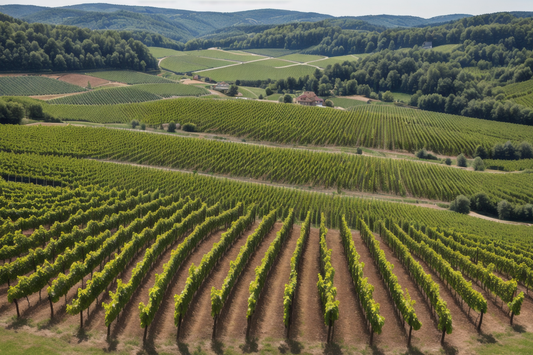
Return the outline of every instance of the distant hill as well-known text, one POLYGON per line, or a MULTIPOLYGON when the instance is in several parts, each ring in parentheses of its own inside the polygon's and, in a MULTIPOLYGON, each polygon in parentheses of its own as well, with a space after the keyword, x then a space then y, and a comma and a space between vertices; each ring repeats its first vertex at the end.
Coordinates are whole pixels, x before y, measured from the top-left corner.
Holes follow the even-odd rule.
POLYGON ((374 15, 351 17, 348 18, 364 21, 374 25, 388 27, 386 28, 405 27, 418 27, 427 25, 438 24, 458 20, 467 17, 472 17, 472 15, 464 14, 453 14, 449 15, 438 16, 426 19, 420 17, 412 16, 381 15, 374 15))
POLYGON ((151 7, 104 4, 82 4, 76 5, 54 8, 25 5, 0 5, 0 12, 31 23, 36 22, 71 25, 93 29, 106 29, 136 31, 147 31, 159 34, 177 41, 185 42, 189 40, 227 27, 243 25, 274 25, 292 22, 314 22, 334 17, 327 15, 314 13, 269 9, 255 10, 230 13, 206 12, 199 12, 151 7))

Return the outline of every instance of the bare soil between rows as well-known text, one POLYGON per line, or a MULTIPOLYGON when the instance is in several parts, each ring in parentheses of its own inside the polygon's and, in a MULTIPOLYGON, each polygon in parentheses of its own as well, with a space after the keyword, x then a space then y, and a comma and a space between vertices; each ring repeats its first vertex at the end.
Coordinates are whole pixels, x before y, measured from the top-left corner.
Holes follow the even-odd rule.
MULTIPOLYGON (((212 287, 220 288, 229 269, 230 261, 234 260, 248 237, 260 225, 258 220, 228 250, 197 293, 183 322, 179 339, 174 321, 174 295, 182 292, 191 264, 198 265, 204 255, 220 240, 223 230, 214 233, 201 242, 177 272, 153 323, 148 329, 148 340, 144 349, 142 344, 143 330, 140 326, 138 304, 148 302, 148 292, 179 241, 162 254, 119 317, 111 326, 111 340, 106 340, 107 329, 104 324, 104 311, 100 303, 109 299, 107 292, 84 315, 85 327, 79 331, 79 317, 67 315, 63 299, 54 305, 55 317, 50 321, 50 307, 43 288, 41 301, 37 293, 19 302, 22 319, 15 320, 15 306, 7 302, 7 285, 0 286, 0 325, 11 331, 26 332, 47 337, 68 337, 70 342, 99 347, 107 351, 124 350, 130 353, 157 352, 161 351, 186 354, 199 346, 210 344, 209 353, 221 354, 226 349, 241 352, 259 352, 270 346, 280 352, 322 354, 358 353, 368 351, 381 354, 395 354, 409 351, 406 345, 408 328, 395 311, 391 298, 366 245, 357 231, 352 232, 355 247, 365 265, 363 274, 374 287, 374 298, 380 305, 380 312, 385 318, 385 325, 381 334, 374 336, 374 347, 368 347, 370 335, 351 277, 338 230, 329 230, 327 236, 328 248, 332 249, 332 264, 336 271, 334 280, 340 309, 340 316, 334 327, 333 344, 325 346, 327 330, 322 318, 322 309, 317 288, 319 265, 319 230, 313 227, 304 249, 298 272, 298 286, 294 306, 293 321, 288 340, 283 322, 283 292, 290 275, 290 262, 300 231, 300 226, 296 224, 286 241, 269 275, 250 328, 250 338, 246 339, 246 314, 250 283, 255 277, 255 270, 281 227, 281 222, 277 222, 258 247, 239 279, 218 323, 216 341, 211 340, 214 322, 211 313, 210 291, 212 287)), ((408 289, 411 298, 416 301, 414 306, 422 325, 421 329, 413 332, 412 346, 416 353, 470 353, 479 344, 498 341, 495 335, 504 333, 515 334, 533 331, 530 320, 533 315, 533 300, 527 295, 521 316, 515 316, 513 328, 509 324, 509 317, 499 301, 494 301, 490 294, 474 284, 474 288, 482 293, 490 303, 480 333, 476 328, 477 314, 461 303, 439 278, 423 261, 418 261, 439 285, 441 296, 447 303, 453 318, 453 333, 446 336, 444 346, 440 344, 440 332, 430 306, 424 295, 388 246, 376 235, 403 289, 408 289)), ((143 258, 142 250, 119 276, 126 282, 130 278, 133 267, 143 258)), ((67 302, 72 302, 80 283, 67 294, 67 302)), ((114 291, 117 284, 112 284, 108 290, 114 291)), ((83 279, 85 284, 91 275, 83 279)))

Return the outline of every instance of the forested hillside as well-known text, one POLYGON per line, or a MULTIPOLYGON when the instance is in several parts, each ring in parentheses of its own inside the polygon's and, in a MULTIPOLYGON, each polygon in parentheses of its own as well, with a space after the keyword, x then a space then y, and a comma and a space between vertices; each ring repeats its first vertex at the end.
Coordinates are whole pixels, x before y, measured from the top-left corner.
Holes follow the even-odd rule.
POLYGON ((28 71, 51 70, 58 71, 105 68, 133 69, 142 71, 157 68, 157 61, 150 53, 147 47, 130 34, 113 31, 98 32, 71 26, 57 26, 38 23, 29 24, 2 14, 0 18, 0 71, 28 71))

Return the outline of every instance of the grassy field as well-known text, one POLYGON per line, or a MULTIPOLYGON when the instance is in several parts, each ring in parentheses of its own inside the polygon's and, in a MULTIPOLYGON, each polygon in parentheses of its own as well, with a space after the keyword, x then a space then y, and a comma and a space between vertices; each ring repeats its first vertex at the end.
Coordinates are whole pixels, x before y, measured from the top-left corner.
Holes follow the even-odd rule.
POLYGON ((322 68, 326 68, 329 65, 333 65, 337 63, 341 64, 346 61, 355 61, 359 60, 360 55, 356 54, 358 55, 351 55, 335 57, 330 57, 326 59, 317 61, 310 64, 318 66, 322 68))
POLYGON ((286 55, 278 58, 280 59, 284 59, 299 62, 304 63, 321 59, 325 58, 324 56, 316 55, 296 54, 289 54, 291 55, 286 55))
POLYGON ((79 92, 85 91, 85 89, 79 86, 70 84, 62 81, 40 76, 20 76, 18 77, 0 77, 0 96, 23 96, 44 95, 61 94, 79 92))
POLYGON ((277 60, 267 60, 263 61, 255 62, 224 68, 211 70, 202 72, 201 75, 211 78, 218 81, 233 81, 238 79, 255 80, 262 80, 271 79, 275 80, 280 79, 284 79, 290 76, 297 78, 306 75, 312 75, 315 69, 314 67, 303 65, 296 65, 285 68, 277 69, 274 67, 279 66, 287 66, 292 64, 290 63, 277 60))
POLYGON ((171 56, 178 56, 185 55, 185 52, 175 50, 166 48, 156 47, 148 47, 150 51, 150 53, 156 57, 157 58, 161 58, 171 56))
POLYGON ((409 103, 411 96, 412 95, 404 93, 398 92, 392 92, 395 101, 396 100, 402 101, 405 103, 409 103))
POLYGON ((216 50, 200 50, 196 51, 190 51, 184 52, 186 55, 194 57, 205 57, 217 59, 228 60, 240 62, 246 62, 263 58, 263 56, 256 55, 252 55, 248 53, 243 52, 239 52, 216 50))
POLYGON ((193 96, 206 95, 210 93, 207 89, 194 85, 185 85, 176 83, 168 84, 150 84, 136 85, 135 88, 141 90, 160 96, 165 98, 175 96, 193 96))
POLYGON ((172 83, 172 81, 155 75, 151 75, 143 73, 131 71, 104 71, 100 72, 95 72, 87 73, 87 75, 96 77, 112 81, 126 83, 131 85, 135 84, 156 83, 172 83))
POLYGON ((456 48, 460 46, 459 44, 450 44, 446 45, 443 45, 431 48, 434 50, 434 51, 442 53, 450 53, 456 48))
POLYGON ((368 105, 366 102, 358 100, 340 97, 331 97, 333 98, 328 98, 334 103, 335 107, 341 107, 347 109, 351 108, 351 107, 363 105, 368 105))
POLYGON ((300 51, 298 50, 293 50, 277 48, 258 48, 256 49, 250 49, 242 50, 242 52, 246 52, 265 56, 274 57, 279 57, 297 53, 300 51))
POLYGON ((225 60, 206 58, 202 57, 198 57, 186 55, 186 56, 169 57, 160 62, 160 67, 164 69, 179 73, 185 73, 192 72, 205 69, 213 68, 235 64, 235 62, 225 60))

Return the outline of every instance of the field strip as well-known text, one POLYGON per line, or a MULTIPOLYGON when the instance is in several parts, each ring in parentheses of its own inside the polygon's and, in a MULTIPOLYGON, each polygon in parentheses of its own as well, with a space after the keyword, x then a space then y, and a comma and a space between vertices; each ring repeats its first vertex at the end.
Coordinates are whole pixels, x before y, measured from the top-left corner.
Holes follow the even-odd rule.
POLYGON ((240 89, 243 89, 255 96, 256 98, 258 97, 255 93, 248 89, 244 87, 240 87, 240 89))
MULTIPOLYGON (((291 145, 289 146, 277 143, 258 141, 243 141, 239 138, 224 134, 198 133, 194 136, 190 136, 174 135, 170 133, 145 130, 141 130, 128 128, 114 127, 103 125, 87 125, 77 121, 72 121, 71 125, 96 128, 103 128, 141 132, 149 134, 172 135, 177 138, 197 138, 213 140, 221 142, 236 143, 276 148, 305 150, 319 153, 340 154, 357 155, 356 153, 344 151, 342 148, 354 148, 356 147, 332 146, 321 147, 319 146, 303 146, 291 145), (226 138, 222 141, 220 137, 226 138)), ((397 155, 395 157, 374 155, 362 153, 362 155, 375 158, 401 160, 406 160, 397 156, 398 155, 404 155, 410 157, 414 156, 412 154, 375 148, 371 148, 377 152, 383 152, 397 155)), ((423 164, 435 164, 443 167, 473 171, 471 167, 465 168, 454 165, 446 165, 430 161, 414 159, 406 159, 412 162, 423 164)), ((482 174, 510 174, 523 173, 520 171, 503 171, 486 169, 485 171, 476 172, 482 174)), ((209 90, 213 94, 217 94, 221 96, 226 95, 214 90, 209 90)), ((43 123, 37 121, 26 126, 39 125, 43 123)), ((46 125, 66 125, 63 123, 50 123, 46 125)))
MULTIPOLYGON (((365 199, 377 199, 396 203, 409 204, 424 208, 428 208, 446 211, 447 209, 437 206, 436 203, 449 203, 443 201, 431 200, 409 196, 405 199, 416 200, 420 203, 411 203, 398 200, 403 198, 400 196, 388 194, 375 194, 362 192, 346 191, 342 191, 343 195, 347 197, 355 197, 365 199)), ((267 185, 268 186, 284 188, 318 193, 328 195, 333 195, 337 193, 337 189, 327 189, 319 188, 307 189, 307 185, 299 187, 294 185, 275 183, 250 178, 226 176, 215 174, 199 172, 194 172, 198 175, 220 179, 224 179, 247 183, 267 185)), ((126 162, 85 158, 88 160, 92 160, 104 163, 127 165, 137 167, 153 169, 164 171, 184 173, 193 173, 192 171, 184 169, 180 169, 157 166, 152 166, 126 162)), ((498 223, 531 226, 527 223, 508 221, 503 220, 493 219, 493 221, 498 223)), ((477 218, 486 219, 488 218, 471 212, 471 216, 477 218)))
POLYGON ((298 61, 298 63, 290 65, 279 67, 275 67, 275 69, 282 69, 296 66, 301 65, 303 65, 313 67, 320 69, 321 69, 320 67, 313 65, 309 65, 306 63, 299 63, 298 61))
POLYGON ((271 59, 272 58, 263 58, 259 59, 247 62, 241 62, 224 66, 217 67, 199 70, 198 71, 194 71, 194 73, 199 73, 207 71, 225 68, 234 66, 239 65, 247 64, 271 59))

